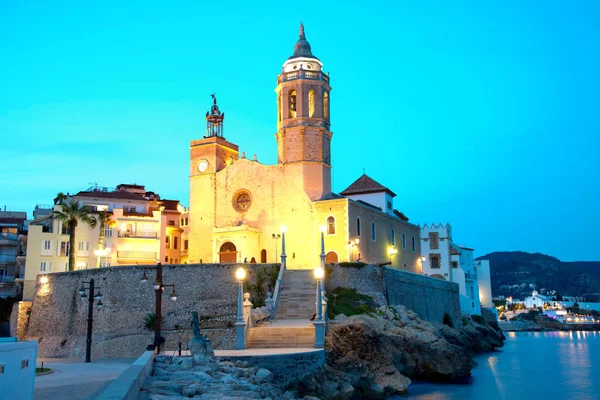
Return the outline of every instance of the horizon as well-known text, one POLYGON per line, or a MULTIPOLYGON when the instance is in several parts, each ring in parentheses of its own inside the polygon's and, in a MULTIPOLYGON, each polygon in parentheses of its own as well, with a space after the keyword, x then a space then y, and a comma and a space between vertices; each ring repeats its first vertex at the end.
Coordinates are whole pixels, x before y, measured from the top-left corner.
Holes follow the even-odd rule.
POLYGON ((301 19, 313 51, 331 77, 332 169, 333 192, 340 193, 364 172, 397 194, 394 206, 416 224, 451 223, 454 241, 474 248, 477 257, 498 251, 520 251, 550 255, 562 261, 600 261, 592 221, 600 219, 599 119, 596 114, 600 98, 600 43, 594 39, 600 36, 600 4, 591 1, 570 5, 555 1, 539 6, 514 2, 500 5, 465 3, 396 4, 376 9, 366 18, 361 7, 336 8, 333 4, 320 4, 319 12, 297 11, 293 4, 238 5, 210 11, 190 1, 172 7, 153 3, 127 3, 40 5, 2 4, 0 8, 0 58, 10 61, 0 65, 0 125, 2 165, 0 207, 9 211, 26 211, 29 218, 36 204, 50 204, 58 192, 76 193, 93 185, 113 187, 121 183, 138 183, 168 199, 177 199, 189 207, 189 141, 204 137, 205 115, 212 103, 209 95, 216 92, 220 109, 225 112, 224 136, 250 158, 256 153, 261 164, 277 163, 275 82, 284 61, 292 54, 301 19))

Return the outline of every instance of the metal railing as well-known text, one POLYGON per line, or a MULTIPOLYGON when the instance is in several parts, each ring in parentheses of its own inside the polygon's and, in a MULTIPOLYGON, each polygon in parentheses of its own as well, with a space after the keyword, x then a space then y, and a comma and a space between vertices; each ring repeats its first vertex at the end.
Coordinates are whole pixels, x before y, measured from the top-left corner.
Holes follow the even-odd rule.
POLYGON ((156 260, 156 252, 133 251, 117 251, 117 258, 126 259, 133 259, 152 260, 156 260))
POLYGON ((281 263, 280 270, 276 282, 273 295, 273 309, 271 314, 270 319, 273 320, 275 319, 278 306, 279 296, 280 292, 283 287, 284 279, 285 263, 281 263))
POLYGON ((18 239, 19 234, 17 233, 4 232, 0 232, 0 240, 6 240, 17 241, 18 239))
POLYGON ((128 230, 124 231, 120 230, 118 232, 118 237, 121 238, 154 238, 154 239, 158 238, 158 232, 156 231, 140 231, 134 230, 132 231, 128 230))
POLYGON ((15 282, 15 278, 14 276, 6 275, 0 275, 0 283, 13 283, 15 282))
POLYGON ((16 257, 15 255, 5 254, 0 254, 0 263, 16 263, 16 257))
POLYGON ((278 78, 277 82, 278 84, 282 82, 298 79, 305 79, 320 80, 329 83, 329 76, 321 71, 311 71, 300 69, 300 70, 289 72, 283 72, 278 78))

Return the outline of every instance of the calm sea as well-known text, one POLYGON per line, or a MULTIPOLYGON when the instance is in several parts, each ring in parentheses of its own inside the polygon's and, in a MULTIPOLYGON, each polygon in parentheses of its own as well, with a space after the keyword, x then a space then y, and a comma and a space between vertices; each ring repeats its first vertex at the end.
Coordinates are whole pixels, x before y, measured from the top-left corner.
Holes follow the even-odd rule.
POLYGON ((410 385, 406 396, 394 396, 395 400, 415 399, 424 400, 470 400, 522 399, 533 400, 538 399, 585 400, 600 399, 600 332, 525 332, 521 333, 506 333, 507 339, 503 348, 495 352, 476 357, 477 365, 472 372, 472 376, 466 384, 433 384, 416 382, 410 385))

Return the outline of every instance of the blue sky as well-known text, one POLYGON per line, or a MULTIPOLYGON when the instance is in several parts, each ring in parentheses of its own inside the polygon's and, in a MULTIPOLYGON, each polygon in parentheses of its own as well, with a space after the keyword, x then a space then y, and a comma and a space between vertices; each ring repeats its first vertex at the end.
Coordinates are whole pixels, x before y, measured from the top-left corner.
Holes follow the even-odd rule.
POLYGON ((210 93, 216 92, 225 117, 225 137, 264 163, 276 163, 276 77, 297 40, 299 20, 304 21, 307 37, 331 78, 333 191, 340 191, 365 172, 397 193, 395 205, 415 223, 451 222, 456 242, 474 247, 478 255, 501 250, 539 251, 567 260, 599 260, 596 232, 600 217, 599 112, 600 104, 600 4, 596 1, 509 1, 503 2, 457 1, 343 2, 312 2, 300 7, 298 2, 110 2, 27 2, 8 0, 0 2, 0 206, 31 212, 36 203, 49 204, 57 191, 76 192, 95 182, 102 186, 136 182, 168 198, 176 198, 188 205, 189 141, 204 136, 204 116, 211 104, 210 93))

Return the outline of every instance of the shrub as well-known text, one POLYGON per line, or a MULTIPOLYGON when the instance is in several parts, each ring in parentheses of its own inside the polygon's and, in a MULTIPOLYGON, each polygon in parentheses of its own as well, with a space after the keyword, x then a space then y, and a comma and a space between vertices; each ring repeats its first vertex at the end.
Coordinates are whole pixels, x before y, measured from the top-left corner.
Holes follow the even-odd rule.
POLYGON ((328 266, 337 266, 335 265, 345 268, 355 268, 359 269, 364 267, 366 264, 362 262, 342 262, 338 263, 328 264, 328 266))
POLYGON ((334 290, 329 298, 328 308, 330 317, 341 314, 348 316, 365 314, 370 315, 376 313, 376 303, 370 296, 358 293, 353 289, 339 287, 334 290))
POLYGON ((469 325, 469 321, 470 322, 468 317, 464 316, 462 318, 462 322, 463 326, 465 326, 469 325))
POLYGON ((480 315, 472 315, 471 318, 474 321, 479 324, 485 324, 485 322, 486 322, 484 317, 480 315))
MULTIPOLYGON (((155 329, 156 318, 156 314, 152 312, 153 313, 148 313, 144 318, 144 326, 147 330, 152 331, 156 330, 155 329)), ((161 316, 161 323, 164 322, 164 316, 161 316)))

